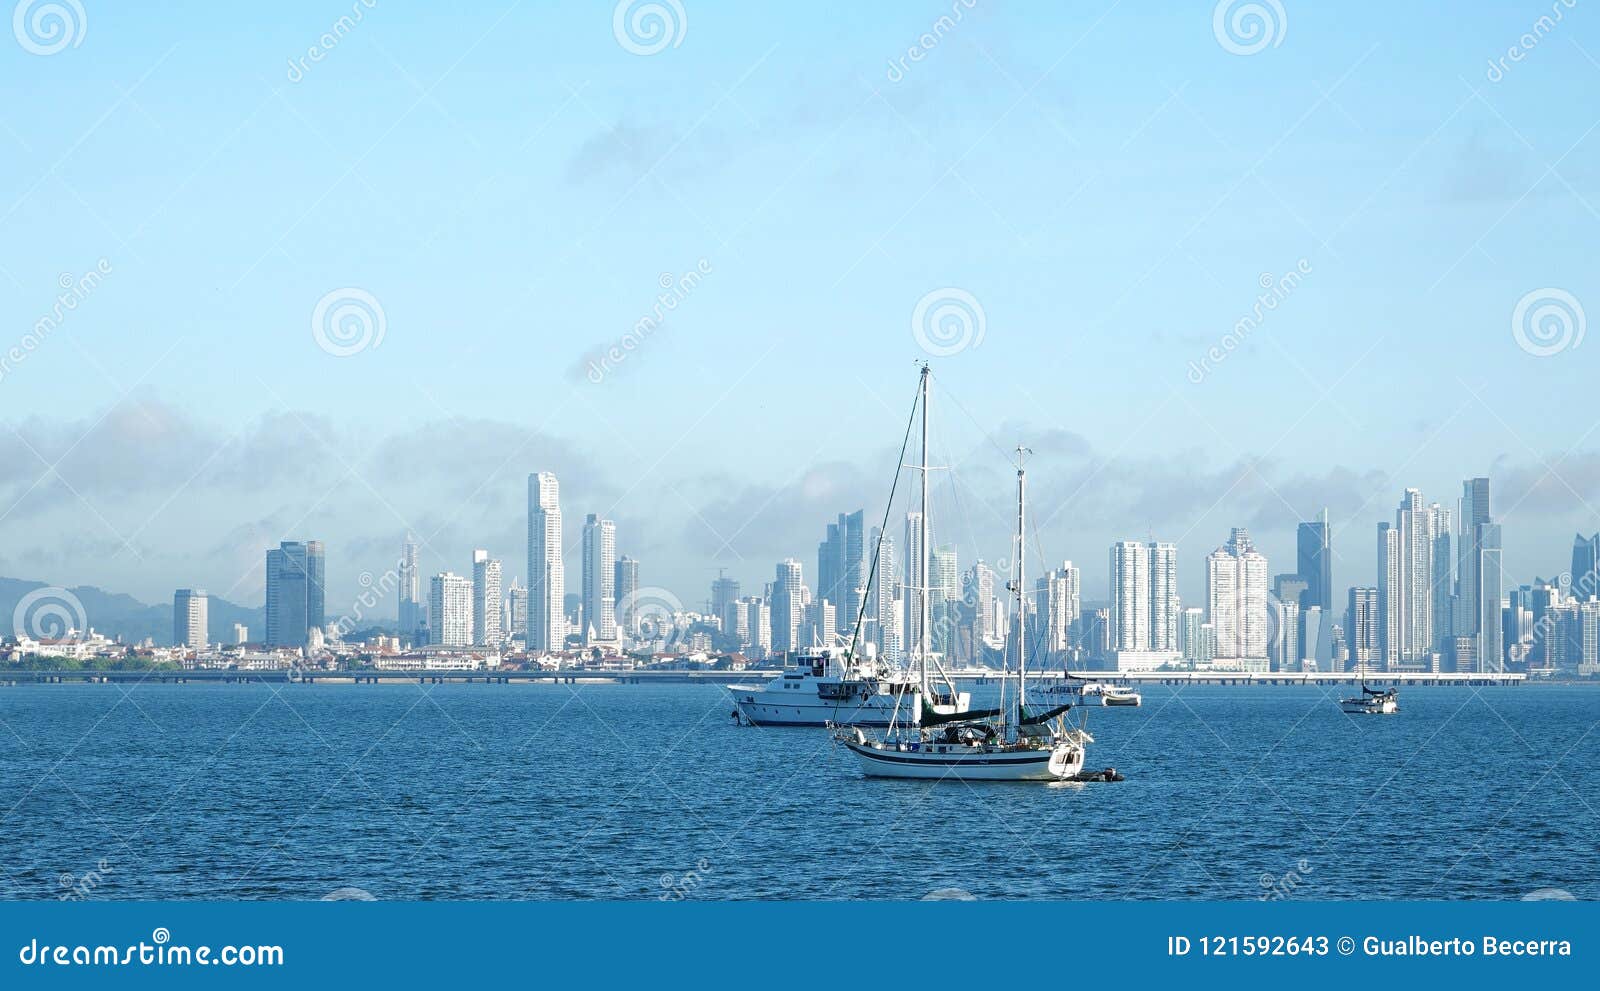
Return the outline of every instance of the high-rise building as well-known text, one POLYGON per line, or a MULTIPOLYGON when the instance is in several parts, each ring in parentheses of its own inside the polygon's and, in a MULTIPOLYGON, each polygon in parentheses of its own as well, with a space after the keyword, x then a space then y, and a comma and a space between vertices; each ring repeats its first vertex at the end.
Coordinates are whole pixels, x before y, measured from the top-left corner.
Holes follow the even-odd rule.
POLYGON ((585 520, 583 532, 582 608, 584 617, 586 642, 591 637, 605 643, 617 641, 615 573, 615 525, 613 521, 599 518, 596 514, 589 514, 585 520))
POLYGON ((486 550, 476 549, 473 554, 472 625, 471 633, 474 643, 497 648, 504 639, 502 627, 502 562, 497 559, 491 559, 486 550))
POLYGON ((408 531, 403 542, 398 571, 398 628, 402 638, 409 637, 423 625, 423 611, 420 587, 419 556, 419 546, 412 533, 408 531))
POLYGON ((306 542, 307 584, 307 622, 308 630, 322 630, 326 624, 326 563, 325 548, 322 541, 312 540, 306 542))
POLYGON ((174 644, 198 651, 208 648, 208 609, 209 597, 204 589, 177 589, 174 598, 174 644))
POLYGON ((623 636, 630 638, 639 634, 636 610, 636 599, 640 587, 639 580, 639 561, 625 555, 617 559, 615 566, 614 590, 616 606, 616 621, 623 636))
POLYGON ((1273 594, 1278 600, 1287 602, 1292 601, 1298 604, 1304 599, 1310 587, 1303 577, 1298 574, 1280 574, 1273 577, 1273 594))
POLYGON ((741 594, 741 588, 739 580, 720 575, 717 579, 713 580, 711 587, 711 608, 712 614, 725 620, 731 605, 739 599, 741 594))
POLYGON ((320 542, 308 543, 285 541, 277 548, 268 550, 266 556, 266 619, 265 642, 267 646, 303 648, 309 644, 309 630, 320 627, 322 598, 320 588, 314 600, 311 589, 313 582, 310 550, 314 545, 317 551, 317 575, 323 574, 320 542), (313 600, 318 611, 312 612, 313 600))
POLYGON ((1502 587, 1502 531, 1500 523, 1487 522, 1478 524, 1475 529, 1477 591, 1475 598, 1480 612, 1476 637, 1476 664, 1478 673, 1501 673, 1504 669, 1504 656, 1501 591, 1502 587))
POLYGON ((1275 597, 1268 597, 1268 657, 1274 670, 1283 672, 1299 670, 1302 655, 1300 641, 1300 610, 1298 599, 1288 601, 1275 597))
POLYGON ((509 631, 512 637, 526 641, 528 630, 528 590, 522 587, 518 578, 513 578, 508 594, 509 631))
POLYGON ((1065 561, 1061 568, 1050 571, 1036 581, 1035 591, 1036 601, 1035 607, 1041 634, 1041 648, 1052 653, 1064 652, 1073 647, 1072 632, 1081 615, 1081 573, 1070 561, 1065 561))
POLYGON ((1379 670, 1393 670, 1400 663, 1401 555, 1400 533, 1393 524, 1382 522, 1378 526, 1377 624, 1378 638, 1378 655, 1375 666, 1379 670))
POLYGON ((559 500, 559 482, 551 472, 541 472, 529 476, 528 516, 529 622, 528 646, 533 652, 561 650, 565 643, 565 593, 562 515, 559 500))
POLYGON ((956 653, 956 639, 957 617, 961 596, 957 554, 953 547, 941 547, 932 550, 930 561, 930 580, 929 587, 931 620, 930 639, 933 651, 953 658, 956 653))
POLYGON ((1329 527, 1328 512, 1324 508, 1315 522, 1300 522, 1297 533, 1297 573, 1305 583, 1300 604, 1302 608, 1313 605, 1320 607, 1324 614, 1330 614, 1333 604, 1331 531, 1329 527))
POLYGON ((1254 548, 1246 529, 1235 528, 1226 544, 1210 555, 1207 562, 1207 592, 1209 616, 1216 633, 1217 642, 1215 659, 1218 663, 1252 670, 1263 669, 1268 662, 1268 572, 1266 558, 1254 548))
POLYGON ((1421 666, 1427 663, 1435 647, 1433 596, 1433 541, 1436 530, 1432 509, 1424 504, 1420 490, 1407 489, 1396 513, 1396 526, 1399 542, 1398 654, 1401 666, 1421 666))
POLYGON ((1002 646, 1005 641, 1007 625, 1005 600, 996 593, 999 583, 996 573, 986 562, 979 560, 967 572, 964 580, 966 588, 965 597, 972 610, 973 637, 975 641, 992 647, 1002 646))
POLYGON ((923 518, 921 512, 907 512, 905 521, 904 558, 904 594, 901 598, 905 619, 901 626, 904 650, 913 655, 920 650, 924 641, 923 619, 924 605, 928 596, 924 539, 923 518))
POLYGON ((1344 634, 1350 665, 1364 671, 1372 669, 1381 656, 1380 621, 1380 590, 1375 587, 1351 587, 1348 591, 1348 601, 1344 629, 1344 634))
POLYGON ((1590 537, 1577 534, 1574 541, 1570 574, 1570 586, 1572 597, 1581 603, 1600 595, 1600 532, 1590 537))
POLYGON ((803 569, 800 561, 789 557, 777 565, 771 608, 771 619, 773 631, 773 649, 782 652, 790 652, 804 649, 806 645, 801 639, 806 593, 803 581, 803 569))
POLYGON ((1177 571, 1177 547, 1174 543, 1150 542, 1149 547, 1150 589, 1150 651, 1177 654, 1179 650, 1179 601, 1177 571))
POLYGON ((861 599, 866 593, 865 566, 864 511, 859 510, 850 514, 839 514, 837 522, 828 524, 825 539, 818 548, 817 597, 835 603, 840 615, 847 615, 849 623, 853 625, 861 607, 861 599))
POLYGON ((429 642, 433 645, 457 647, 470 646, 473 640, 473 583, 466 577, 446 572, 434 576, 431 581, 429 642))
POLYGON ((1478 593, 1479 582, 1477 569, 1481 552, 1477 544, 1476 534, 1478 525, 1491 522, 1489 480, 1485 477, 1464 480, 1462 497, 1459 503, 1457 552, 1458 558, 1456 608, 1454 614, 1454 630, 1457 635, 1477 636, 1481 615, 1478 593))
POLYGON ((1141 652, 1151 650, 1151 615, 1150 546, 1142 542, 1124 541, 1113 544, 1110 555, 1111 612, 1110 648, 1114 651, 1141 652))

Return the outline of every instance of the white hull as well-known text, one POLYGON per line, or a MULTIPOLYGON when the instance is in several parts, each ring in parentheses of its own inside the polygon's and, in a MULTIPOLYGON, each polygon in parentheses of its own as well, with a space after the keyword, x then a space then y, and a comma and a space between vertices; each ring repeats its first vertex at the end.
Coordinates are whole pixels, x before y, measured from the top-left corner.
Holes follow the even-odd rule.
POLYGON ((874 745, 845 741, 846 746, 856 755, 865 774, 870 777, 931 780, 975 781, 1057 781, 1069 779, 1082 772, 1085 755, 1081 747, 1063 745, 1004 751, 961 745, 920 744, 916 750, 892 745, 874 745))
MULTIPOLYGON (((849 726, 885 728, 896 722, 901 725, 911 723, 920 703, 920 695, 911 695, 897 705, 895 696, 887 694, 870 695, 863 699, 858 697, 840 702, 825 701, 814 695, 808 698, 801 692, 774 692, 735 687, 732 691, 737 709, 744 721, 752 725, 802 727, 849 726)), ((970 708, 970 694, 960 693, 955 706, 943 705, 933 707, 942 714, 965 712, 970 708)))
POLYGON ((1344 700, 1341 704, 1343 711, 1348 714, 1396 714, 1399 710, 1397 700, 1392 698, 1386 698, 1375 702, 1359 699, 1344 700))

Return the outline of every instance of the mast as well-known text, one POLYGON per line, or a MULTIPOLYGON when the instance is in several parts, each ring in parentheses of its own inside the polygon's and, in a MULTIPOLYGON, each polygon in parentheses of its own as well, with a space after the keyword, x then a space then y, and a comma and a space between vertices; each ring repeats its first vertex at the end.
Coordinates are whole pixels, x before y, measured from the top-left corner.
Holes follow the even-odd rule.
POLYGON ((929 677, 930 569, 929 539, 930 535, 929 504, 929 412, 928 408, 930 369, 928 363, 923 363, 920 381, 922 404, 920 468, 920 510, 921 516, 919 540, 919 620, 918 651, 922 697, 924 701, 931 697, 931 685, 929 677))
POLYGON ((1025 477, 1024 460, 1029 449, 1019 445, 1017 449, 1017 531, 1015 575, 1015 606, 1017 614, 1018 685, 1017 696, 1018 717, 1017 724, 1019 728, 1025 716, 1026 686, 1026 657, 1027 653, 1026 636, 1025 593, 1025 477))

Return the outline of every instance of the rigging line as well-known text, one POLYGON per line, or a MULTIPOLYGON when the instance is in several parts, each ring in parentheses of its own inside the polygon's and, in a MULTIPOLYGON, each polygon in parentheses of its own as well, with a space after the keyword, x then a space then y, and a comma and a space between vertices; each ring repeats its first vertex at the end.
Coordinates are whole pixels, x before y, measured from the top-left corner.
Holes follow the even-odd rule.
MULTIPOLYGON (((866 586, 851 639, 850 650, 852 658, 856 656, 871 590, 875 587, 882 545, 892 511, 899 480, 904 469, 910 439, 915 426, 917 410, 921 401, 921 387, 920 383, 913 403, 901 449, 896 461, 897 465, 879 533, 879 538, 875 545, 866 586)), ((880 600, 879 607, 881 613, 882 605, 880 600)))

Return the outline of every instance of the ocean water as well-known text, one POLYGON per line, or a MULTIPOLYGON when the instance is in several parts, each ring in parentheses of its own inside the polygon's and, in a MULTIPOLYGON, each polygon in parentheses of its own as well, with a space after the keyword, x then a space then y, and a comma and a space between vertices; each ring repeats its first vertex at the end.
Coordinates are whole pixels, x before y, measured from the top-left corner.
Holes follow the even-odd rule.
POLYGON ((318 685, 254 686, 61 685, 0 688, 0 896, 10 899, 316 899, 352 889, 378 899, 920 899, 935 893, 990 899, 1515 899, 1552 888, 1586 900, 1600 898, 1600 687, 1408 688, 1397 718, 1346 717, 1320 689, 1148 687, 1143 708, 1092 710, 1089 767, 1117 766, 1127 782, 1095 785, 915 783, 868 780, 822 730, 736 728, 725 691, 713 686, 318 685))

